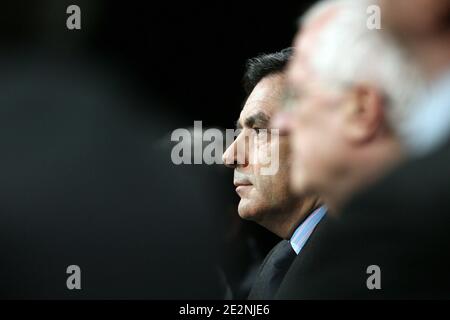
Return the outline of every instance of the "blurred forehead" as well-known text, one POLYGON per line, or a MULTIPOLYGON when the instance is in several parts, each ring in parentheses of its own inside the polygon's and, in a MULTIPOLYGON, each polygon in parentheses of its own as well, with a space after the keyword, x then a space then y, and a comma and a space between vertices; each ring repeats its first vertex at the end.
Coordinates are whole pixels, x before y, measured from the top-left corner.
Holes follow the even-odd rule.
POLYGON ((295 50, 292 58, 289 63, 287 67, 286 74, 286 81, 285 83, 287 88, 294 91, 298 91, 299 89, 303 89, 308 86, 320 82, 320 79, 317 74, 312 67, 307 55, 307 53, 300 48, 301 44, 300 43, 303 39, 302 34, 298 34, 295 40, 295 50))
POLYGON ((300 48, 300 43, 302 39, 300 32, 299 32, 296 37, 294 41, 294 51, 293 56, 289 63, 287 67, 286 75, 287 79, 287 84, 289 87, 293 87, 297 84, 299 84, 303 82, 307 76, 306 67, 306 60, 303 56, 303 54, 300 48))
POLYGON ((311 59, 316 51, 320 49, 319 46, 320 43, 319 38, 321 33, 338 15, 338 14, 341 9, 337 4, 331 4, 323 8, 319 12, 314 14, 305 21, 299 30, 294 40, 294 53, 287 70, 287 80, 290 87, 314 80, 318 80, 311 64, 311 59))
POLYGON ((281 100, 284 92, 285 84, 285 74, 278 73, 278 74, 271 75, 264 78, 257 84, 249 96, 241 113, 240 119, 251 116, 259 112, 263 112, 269 117, 280 109, 281 105, 281 100))

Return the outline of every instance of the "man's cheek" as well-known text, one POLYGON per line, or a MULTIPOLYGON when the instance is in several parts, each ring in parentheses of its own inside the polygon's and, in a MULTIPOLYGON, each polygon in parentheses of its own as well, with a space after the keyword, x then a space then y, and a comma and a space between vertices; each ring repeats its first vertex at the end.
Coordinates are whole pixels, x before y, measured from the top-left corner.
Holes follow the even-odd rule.
POLYGON ((267 145, 262 156, 263 157, 262 161, 263 161, 264 168, 261 169, 261 174, 267 176, 267 175, 272 176, 277 174, 279 170, 280 164, 280 151, 279 138, 280 137, 276 136, 271 138, 271 143, 267 145))
POLYGON ((261 175, 262 176, 258 176, 256 183, 255 190, 254 188, 255 193, 260 200, 263 201, 268 200, 268 199, 271 195, 271 194, 274 190, 271 182, 272 178, 271 176, 267 176, 261 175))
POLYGON ((262 169, 263 169, 269 165, 270 165, 271 159, 271 152, 270 143, 266 142, 260 142, 257 144, 255 144, 255 148, 253 150, 253 155, 255 170, 255 174, 260 175, 261 175, 262 169))

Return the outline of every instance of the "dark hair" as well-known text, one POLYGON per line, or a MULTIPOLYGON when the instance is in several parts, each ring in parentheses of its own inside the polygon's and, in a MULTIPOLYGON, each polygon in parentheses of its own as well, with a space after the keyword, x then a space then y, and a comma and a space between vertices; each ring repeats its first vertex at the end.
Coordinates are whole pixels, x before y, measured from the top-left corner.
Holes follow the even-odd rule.
POLYGON ((245 74, 244 72, 243 82, 244 88, 248 96, 258 83, 265 77, 274 74, 282 72, 291 57, 294 49, 290 47, 275 53, 266 54, 262 54, 256 57, 247 60, 245 74))

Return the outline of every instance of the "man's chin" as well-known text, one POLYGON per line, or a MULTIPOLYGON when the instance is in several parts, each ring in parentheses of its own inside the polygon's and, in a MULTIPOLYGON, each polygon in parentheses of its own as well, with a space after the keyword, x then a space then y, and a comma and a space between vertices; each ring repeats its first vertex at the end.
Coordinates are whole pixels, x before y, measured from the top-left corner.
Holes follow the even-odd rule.
POLYGON ((258 210, 252 202, 251 200, 247 199, 241 199, 238 206, 238 213, 241 218, 245 220, 256 221, 260 220, 259 219, 261 214, 261 210, 258 210))

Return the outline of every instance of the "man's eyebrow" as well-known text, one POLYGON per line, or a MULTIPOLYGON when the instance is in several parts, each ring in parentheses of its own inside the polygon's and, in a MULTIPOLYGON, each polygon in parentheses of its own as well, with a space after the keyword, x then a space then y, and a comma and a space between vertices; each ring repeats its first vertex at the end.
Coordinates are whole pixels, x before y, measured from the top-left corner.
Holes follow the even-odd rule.
POLYGON ((253 127, 264 128, 268 127, 270 122, 270 117, 266 114, 265 113, 260 111, 260 112, 246 118, 244 122, 245 126, 251 128, 253 127))

